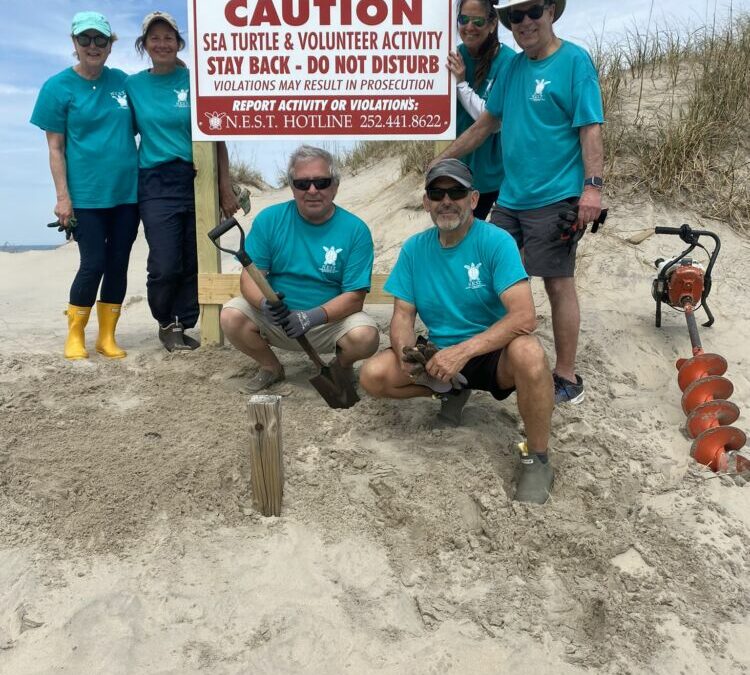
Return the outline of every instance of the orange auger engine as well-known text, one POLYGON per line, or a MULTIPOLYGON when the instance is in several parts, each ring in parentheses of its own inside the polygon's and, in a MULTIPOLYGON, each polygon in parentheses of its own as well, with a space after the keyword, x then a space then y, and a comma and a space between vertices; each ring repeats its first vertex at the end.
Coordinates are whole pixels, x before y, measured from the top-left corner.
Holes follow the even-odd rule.
POLYGON ((661 304, 665 303, 685 313, 692 349, 693 358, 677 360, 678 383, 682 393, 682 409, 688 417, 686 427, 688 435, 694 439, 690 455, 698 462, 708 466, 715 471, 738 473, 750 470, 750 458, 739 452, 746 444, 746 433, 731 425, 739 418, 739 408, 728 400, 734 392, 732 381, 724 377, 727 367, 726 359, 717 354, 706 354, 702 348, 695 313, 701 306, 709 319, 702 325, 709 328, 715 321, 707 303, 712 281, 711 275, 721 244, 717 234, 704 230, 694 230, 685 224, 679 228, 655 227, 655 234, 678 235, 689 247, 672 260, 658 259, 655 263, 658 271, 652 287, 652 294, 656 303, 655 325, 661 327, 661 304), (709 259, 706 269, 688 256, 697 248, 703 249, 709 259), (714 243, 713 251, 709 252, 699 241, 700 236, 710 237, 714 243))

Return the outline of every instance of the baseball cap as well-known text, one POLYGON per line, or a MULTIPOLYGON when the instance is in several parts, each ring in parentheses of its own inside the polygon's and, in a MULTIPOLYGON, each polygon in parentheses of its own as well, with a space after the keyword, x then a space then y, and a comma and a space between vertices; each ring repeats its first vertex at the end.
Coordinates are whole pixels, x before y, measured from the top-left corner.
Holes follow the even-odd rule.
POLYGON ((168 13, 160 11, 155 11, 146 15, 142 23, 142 35, 145 36, 151 25, 156 21, 163 21, 170 25, 179 35, 179 29, 176 20, 168 13))
POLYGON ((112 30, 108 21, 105 16, 99 13, 91 11, 83 11, 75 14, 72 21, 71 34, 75 36, 80 34, 87 30, 95 30, 107 37, 112 37, 112 30))
POLYGON ((426 188, 435 180, 442 177, 447 177, 453 179, 466 188, 473 188, 473 175, 468 166, 459 160, 450 158, 441 160, 434 165, 427 173, 425 183, 426 188))

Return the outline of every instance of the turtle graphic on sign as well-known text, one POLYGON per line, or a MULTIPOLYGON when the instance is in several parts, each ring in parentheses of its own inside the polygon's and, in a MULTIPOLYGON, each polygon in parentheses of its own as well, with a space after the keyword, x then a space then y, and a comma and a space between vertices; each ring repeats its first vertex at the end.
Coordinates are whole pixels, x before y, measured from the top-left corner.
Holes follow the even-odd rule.
POLYGON ((205 116, 208 120, 209 125, 209 129, 213 131, 220 130, 223 128, 223 121, 227 114, 223 112, 205 112, 205 116))

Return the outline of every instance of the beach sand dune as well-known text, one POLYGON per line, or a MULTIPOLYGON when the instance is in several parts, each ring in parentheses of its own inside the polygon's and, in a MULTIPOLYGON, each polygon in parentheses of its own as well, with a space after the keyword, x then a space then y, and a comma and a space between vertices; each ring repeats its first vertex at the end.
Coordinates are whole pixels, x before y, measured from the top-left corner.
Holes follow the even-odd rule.
MULTIPOLYGON (((643 203, 613 213, 602 232, 583 239, 578 282, 584 311, 579 366, 587 387, 586 402, 554 411, 552 447, 558 477, 548 506, 530 507, 511 502, 522 426, 513 398, 501 405, 482 392, 473 394, 459 430, 435 425, 436 401, 362 401, 348 412, 329 409, 306 381, 315 371, 301 355, 284 355, 288 380, 272 387, 282 402, 286 484, 282 518, 262 518, 253 510, 249 491, 248 420, 240 387, 255 367, 231 346, 170 355, 160 349, 145 298, 145 244, 139 237, 131 264, 131 280, 120 333, 128 358, 114 363, 99 357, 72 363, 63 361, 64 309, 78 251, 71 244, 54 251, 0 254, 3 293, 0 310, 0 673, 580 673, 731 673, 750 669, 750 490, 741 478, 717 476, 690 460, 674 360, 691 355, 683 316, 666 309, 663 328, 655 329, 650 289, 655 257, 680 251, 678 239, 654 236, 635 246, 626 238, 648 227, 688 223, 714 228, 724 239, 711 298, 717 324, 701 331, 706 349, 726 356, 745 430, 750 406, 746 261, 750 245, 725 226, 643 203)), ((372 224, 380 273, 391 268, 404 237, 427 226, 417 178, 401 180, 394 159, 344 181, 339 201, 372 224), (373 184, 385 201, 373 200, 373 184)), ((551 354, 549 310, 539 282, 534 282, 542 340, 551 354)), ((283 190, 255 197, 253 210, 287 197, 283 190)), ((388 306, 373 308, 387 345, 388 306)))

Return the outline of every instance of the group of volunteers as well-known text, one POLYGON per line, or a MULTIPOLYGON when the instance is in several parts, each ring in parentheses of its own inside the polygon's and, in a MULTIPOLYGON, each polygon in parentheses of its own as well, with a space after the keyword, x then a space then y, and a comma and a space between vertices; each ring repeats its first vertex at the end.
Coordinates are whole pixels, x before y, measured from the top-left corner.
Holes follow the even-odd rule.
MULTIPOLYGON (((426 396, 441 400, 439 418, 458 427, 472 390, 484 390, 500 401, 515 393, 526 434, 515 500, 541 504, 548 500, 555 472, 547 455, 554 404, 583 401, 584 384, 575 367, 580 318, 574 278, 577 241, 561 239, 560 218, 572 213, 579 231, 600 216, 603 163, 601 127, 604 121, 597 72, 587 51, 556 36, 552 26, 566 9, 562 0, 458 0, 456 10, 461 45, 446 64, 457 80, 459 137, 427 167, 423 205, 434 226, 406 240, 384 289, 394 296, 389 348, 380 352, 377 323, 362 309, 371 281, 374 251, 370 230, 361 219, 334 203, 342 176, 335 159, 328 151, 304 144, 291 155, 286 172, 293 199, 258 212, 246 241, 246 250, 280 298, 270 303, 244 270, 240 279, 241 295, 224 305, 220 321, 228 340, 260 366, 244 390, 254 394, 286 378, 275 350, 300 350, 297 339, 304 335, 318 352, 331 353, 355 382, 353 364, 364 359, 358 382, 371 396, 401 399, 426 396), (552 370, 538 337, 529 276, 541 276, 550 301, 556 358, 552 370), (499 23, 509 29, 522 51, 517 54, 498 40, 499 23), (417 335, 417 316, 427 329, 427 336, 417 335)), ((195 323, 194 271, 186 268, 193 210, 188 120, 183 144, 179 143, 183 112, 156 101, 187 88, 187 73, 174 64, 180 35, 163 13, 146 17, 141 43, 153 60, 153 69, 128 78, 118 71, 101 70, 114 37, 106 23, 92 24, 90 12, 72 30, 81 64, 45 84, 33 121, 48 132, 52 171, 58 193, 57 213, 63 223, 75 210, 82 265, 71 292, 70 326, 89 311, 103 273, 100 314, 120 309, 129 249, 137 226, 135 187, 124 193, 121 183, 135 161, 127 152, 133 131, 141 134, 138 204, 149 242, 149 303, 163 333, 195 323), (107 97, 119 104, 116 89, 134 111, 117 131, 122 157, 105 171, 98 164, 104 143, 114 143, 116 134, 105 124, 107 97), (96 82, 107 92, 97 98, 88 91, 96 82), (81 138, 92 126, 103 131, 93 139, 81 138), (64 179, 67 136, 68 184, 64 179), (118 180, 107 182, 108 174, 117 172, 118 180)), ((112 336, 100 318, 99 351, 115 349, 112 336)), ((65 347, 84 351, 82 332, 65 347)), ((180 337, 162 337, 166 344, 188 344, 180 337)), ((237 205, 221 202, 226 213, 237 205)), ((226 180, 226 162, 219 178, 226 180)))
MULTIPOLYGON (((95 350, 109 358, 125 357, 114 336, 126 291, 129 257, 141 219, 149 247, 147 270, 148 303, 157 322, 159 338, 168 351, 195 349, 200 343, 183 332, 198 320, 197 266, 189 85, 189 73, 177 53, 186 45, 172 16, 161 11, 147 14, 134 48, 151 59, 152 67, 132 76, 105 65, 117 37, 106 18, 98 12, 84 11, 73 16, 71 35, 77 63, 47 80, 40 92, 30 121, 46 132, 51 172, 56 191, 55 214, 61 227, 69 231, 79 247, 80 265, 71 287, 67 312, 68 332, 63 354, 69 359, 88 358, 84 332, 95 300, 99 326, 95 350)), ((239 207, 230 182, 228 156, 224 144, 217 144, 220 205, 224 213, 234 213, 239 207)))

